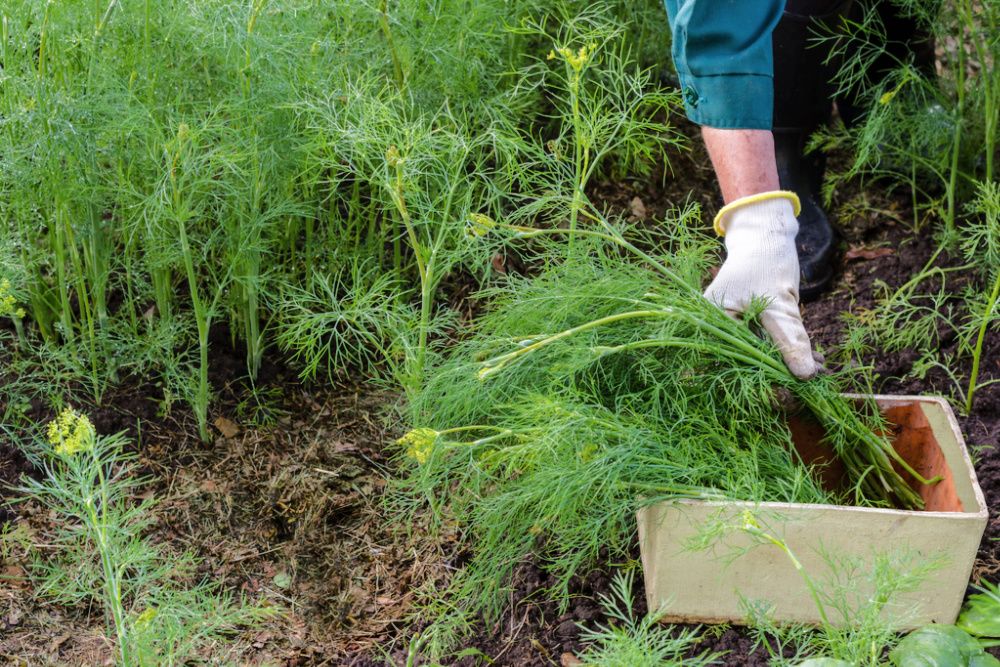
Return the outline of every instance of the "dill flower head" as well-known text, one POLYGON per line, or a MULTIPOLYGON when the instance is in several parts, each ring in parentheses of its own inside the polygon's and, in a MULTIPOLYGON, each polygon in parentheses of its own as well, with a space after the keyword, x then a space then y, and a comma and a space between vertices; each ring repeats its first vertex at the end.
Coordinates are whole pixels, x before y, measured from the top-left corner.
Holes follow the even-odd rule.
POLYGON ((157 615, 157 609, 154 607, 148 607, 137 616, 134 624, 136 628, 142 629, 149 625, 149 624, 157 615))
POLYGON ((483 237, 490 233, 491 230, 495 228, 497 223, 488 216, 480 213, 470 213, 465 231, 467 236, 472 237, 483 237))
POLYGON ((92 449, 95 436, 95 429, 88 417, 70 408, 66 408, 56 419, 49 423, 47 433, 49 443, 53 446, 53 451, 60 456, 71 456, 79 452, 92 449))
POLYGON ((433 449, 433 447, 439 435, 438 431, 428 428, 417 428, 410 431, 397 440, 397 444, 407 447, 406 454, 420 464, 426 463, 433 449))
POLYGON ((4 317, 11 316, 20 319, 25 316, 25 312, 22 308, 18 308, 16 304, 16 300, 12 292, 12 287, 9 279, 5 278, 0 281, 0 317, 4 317))
POLYGON ((578 50, 574 51, 568 47, 560 47, 549 52, 546 59, 553 60, 559 55, 569 64, 572 69, 578 73, 582 71, 584 67, 592 57, 596 50, 597 46, 594 42, 587 45, 581 46, 578 50))

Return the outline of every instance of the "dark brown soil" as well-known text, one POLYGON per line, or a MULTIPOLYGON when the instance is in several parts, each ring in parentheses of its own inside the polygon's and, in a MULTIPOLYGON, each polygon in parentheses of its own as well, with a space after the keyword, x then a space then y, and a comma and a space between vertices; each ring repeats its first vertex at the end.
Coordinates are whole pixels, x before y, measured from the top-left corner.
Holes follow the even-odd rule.
MULTIPOLYGON (((394 467, 386 446, 398 435, 399 424, 392 409, 396 396, 361 384, 306 388, 281 366, 265 366, 257 383, 259 402, 244 379, 243 354, 230 348, 226 331, 214 334, 212 380, 220 395, 211 415, 214 441, 201 444, 191 415, 179 405, 162 416, 160 388, 137 378, 124 383, 98 408, 88 409, 101 433, 127 431, 136 441, 142 471, 154 480, 147 491, 159 500, 152 537, 176 552, 192 551, 203 560, 202 573, 250 599, 282 606, 285 616, 235 637, 232 659, 239 664, 308 665, 404 665, 413 628, 407 624, 424 588, 446 582, 460 552, 454 531, 446 529, 431 540, 426 525, 399 525, 381 504, 394 467)), ((920 268, 934 249, 928 234, 915 234, 894 218, 907 219, 906 207, 887 200, 864 206, 864 192, 841 194, 834 207, 842 215, 843 250, 889 249, 840 260, 834 290, 803 310, 814 343, 831 351, 844 336, 843 314, 873 306, 877 280, 898 286, 920 268)), ((480 623, 466 645, 490 657, 493 665, 530 666, 572 665, 582 649, 579 624, 606 623, 596 598, 609 590, 610 568, 599 568, 573 582, 570 605, 564 613, 539 595, 553 583, 538 566, 527 562, 518 569, 510 607, 497 624, 480 623)), ((35 597, 27 575, 32 549, 22 544, 0 552, 0 658, 15 664, 100 664, 108 658, 101 617, 89 609, 60 609, 35 597)), ((597 185, 595 195, 641 220, 659 220, 665 211, 697 192, 708 218, 716 203, 706 156, 699 147, 676 162, 677 176, 665 179, 665 187, 644 182, 597 185)), ((980 390, 972 415, 960 417, 990 507, 1000 509, 1000 384, 980 390)), ((868 358, 883 379, 879 390, 886 393, 950 393, 953 386, 942 371, 931 370, 920 380, 904 379, 919 356, 914 350, 868 358)), ((723 665, 766 665, 766 651, 756 649, 745 629, 708 627, 700 649, 724 652, 723 665)), ((1000 579, 1000 515, 992 509, 973 579, 1000 579)), ((30 505, 0 510, 0 520, 29 536, 44 535, 51 518, 30 505)), ((10 438, 0 431, 0 485, 34 472, 10 438)), ((982 380, 1000 376, 1000 336, 992 333, 983 356, 982 380)), ((51 415, 47 406, 37 405, 31 416, 39 422, 51 415)), ((644 612, 640 578, 636 580, 636 612, 644 612)), ((480 665, 481 659, 470 655, 455 664, 480 665)), ((456 299, 469 290, 455 287, 456 299)), ((964 378, 967 367, 953 369, 964 378)))

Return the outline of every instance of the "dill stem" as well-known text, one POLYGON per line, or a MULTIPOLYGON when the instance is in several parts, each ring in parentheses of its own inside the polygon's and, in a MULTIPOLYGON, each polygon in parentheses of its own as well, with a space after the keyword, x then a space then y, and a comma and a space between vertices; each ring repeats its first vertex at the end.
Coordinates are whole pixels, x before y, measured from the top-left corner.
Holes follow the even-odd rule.
POLYGON ((405 84, 404 74, 394 41, 388 17, 388 0, 381 0, 379 11, 379 18, 380 28, 386 40, 393 66, 396 85, 399 92, 402 92, 405 84))
MULTIPOLYGON (((571 71, 569 83, 572 109, 572 120, 574 131, 574 191, 570 208, 569 237, 569 251, 572 255, 574 241, 573 234, 577 228, 578 218, 581 209, 584 196, 583 190, 585 183, 586 161, 588 156, 586 147, 583 145, 579 99, 580 73, 571 71)), ((567 62, 567 69, 571 67, 567 62)))
POLYGON ((965 408, 966 414, 971 413, 978 380, 983 346, 988 325, 992 318, 992 314, 1000 297, 1000 271, 998 271, 991 294, 981 320, 978 333, 976 345, 973 356, 973 362, 966 394, 965 408))
MULTIPOLYGON (((108 484, 104 471, 104 467, 95 450, 91 449, 90 456, 97 474, 100 497, 100 514, 94 503, 93 492, 81 488, 81 495, 84 500, 91 531, 95 538, 102 565, 106 595, 105 603, 110 609, 116 633, 119 652, 123 665, 132 665, 128 643, 128 631, 121 602, 121 589, 120 576, 112 555, 107 533, 106 511, 109 503, 108 484)), ((84 474, 89 476, 88 471, 79 471, 84 474)))
MULTIPOLYGON (((956 71, 956 84, 957 100, 955 112, 955 124, 953 133, 951 162, 949 180, 947 186, 947 205, 946 230, 951 233, 955 228, 956 196, 957 183, 959 172, 959 163, 961 144, 963 115, 965 108, 965 81, 966 53, 963 40, 957 40, 958 64, 956 71)), ((959 3, 961 7, 965 8, 963 3, 959 3)))
POLYGON ((745 524, 742 528, 747 532, 776 546, 787 556, 803 579, 820 615, 823 626, 828 631, 832 628, 827 615, 826 610, 815 584, 800 562, 785 542, 756 526, 745 524))
POLYGON ((615 314, 597 319, 565 330, 519 349, 483 362, 485 372, 482 376, 501 370, 503 366, 513 360, 542 348, 550 344, 584 331, 600 327, 604 325, 631 319, 664 317, 669 314, 663 310, 641 310, 615 314))

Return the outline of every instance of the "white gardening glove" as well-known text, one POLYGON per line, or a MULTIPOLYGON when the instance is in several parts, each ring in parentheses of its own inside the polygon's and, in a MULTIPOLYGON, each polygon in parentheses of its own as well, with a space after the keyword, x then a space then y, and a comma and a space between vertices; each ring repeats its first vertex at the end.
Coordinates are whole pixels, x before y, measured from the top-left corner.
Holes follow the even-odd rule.
POLYGON ((715 219, 716 232, 724 236, 728 257, 705 293, 705 297, 726 310, 732 316, 745 312, 754 297, 767 299, 769 303, 759 318, 780 351, 789 370, 800 379, 809 379, 817 373, 818 367, 812 353, 810 341, 803 325, 798 305, 800 272, 795 243, 798 226, 796 218, 799 202, 794 192, 775 191, 742 198, 725 206, 715 219))

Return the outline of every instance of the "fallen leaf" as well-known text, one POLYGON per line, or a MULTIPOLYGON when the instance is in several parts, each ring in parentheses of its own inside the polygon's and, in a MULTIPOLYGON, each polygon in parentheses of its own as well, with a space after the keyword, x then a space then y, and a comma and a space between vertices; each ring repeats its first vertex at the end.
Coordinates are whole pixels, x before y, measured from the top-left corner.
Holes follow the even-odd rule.
POLYGON ((214 425, 225 438, 232 438, 239 434, 240 430, 239 426, 227 418, 219 416, 214 422, 214 425))
POLYGON ((895 251, 891 248, 887 247, 870 248, 858 247, 851 247, 845 254, 845 260, 850 261, 856 259, 870 260, 885 256, 893 255, 895 251))
POLYGON ((493 255, 491 262, 493 269, 503 276, 507 273, 506 264, 505 258, 499 253, 493 255))
POLYGON ((573 654, 569 652, 565 652, 561 654, 560 661, 561 667, 578 667, 584 663, 580 660, 573 654))
POLYGON ((631 200, 630 206, 632 215, 640 220, 646 220, 648 213, 643 201, 637 196, 631 200))
POLYGON ((275 586, 282 589, 286 589, 290 587, 291 583, 291 576, 286 572, 281 571, 277 573, 272 580, 275 586))

